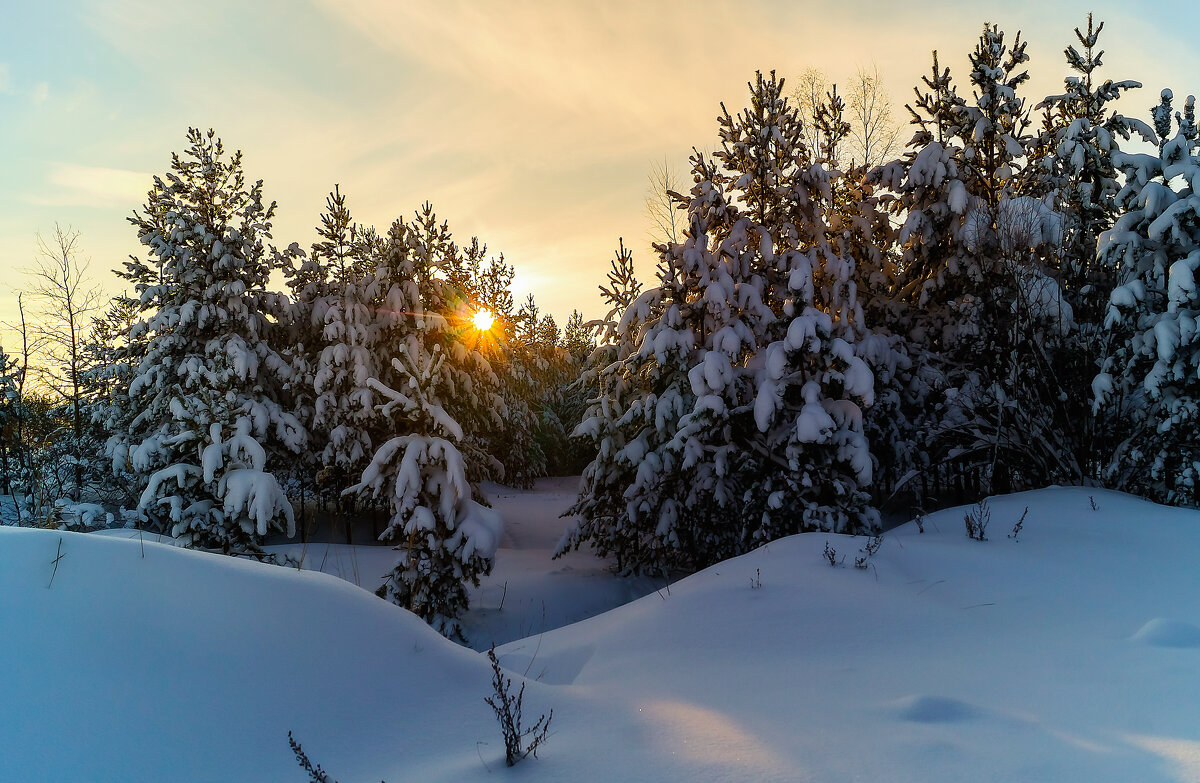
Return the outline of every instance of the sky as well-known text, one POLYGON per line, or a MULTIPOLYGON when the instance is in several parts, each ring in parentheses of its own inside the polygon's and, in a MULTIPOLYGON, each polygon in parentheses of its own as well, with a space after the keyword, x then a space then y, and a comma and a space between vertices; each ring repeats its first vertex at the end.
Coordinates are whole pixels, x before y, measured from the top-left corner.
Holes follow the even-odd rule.
POLYGON ((690 150, 714 148, 720 102, 740 109, 756 69, 792 77, 813 66, 842 81, 862 66, 878 66, 899 119, 935 48, 960 85, 966 80, 968 55, 985 20, 1029 39, 1030 104, 1060 88, 1066 69, 1062 53, 1089 10, 1108 23, 1101 38, 1107 78, 1140 80, 1146 85, 1121 101, 1123 112, 1144 118, 1163 86, 1183 95, 1200 90, 1200 48, 1190 39, 1188 2, 1009 2, 1003 5, 934 0, 919 3, 789 0, 627 2, 312 0, 78 0, 6 4, 0 27, 0 321, 12 323, 40 235, 52 235, 56 223, 74 228, 98 286, 117 294, 124 283, 109 272, 140 247, 127 217, 144 202, 153 174, 164 174, 190 126, 216 129, 228 148, 242 150, 248 179, 263 179, 266 197, 279 202, 273 243, 311 245, 327 193, 338 183, 358 221, 383 227, 429 200, 460 241, 476 236, 515 266, 517 299, 531 292, 561 326, 574 308, 590 319, 604 314, 597 289, 622 236, 645 280, 655 266, 644 202, 652 163, 666 161, 686 183, 690 150))

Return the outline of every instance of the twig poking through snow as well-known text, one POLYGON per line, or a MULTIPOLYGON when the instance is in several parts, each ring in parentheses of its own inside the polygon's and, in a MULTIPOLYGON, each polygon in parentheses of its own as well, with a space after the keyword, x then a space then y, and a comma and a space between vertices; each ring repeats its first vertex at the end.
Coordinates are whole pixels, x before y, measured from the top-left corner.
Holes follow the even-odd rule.
POLYGON ((63 540, 61 536, 60 536, 57 549, 57 556, 52 562, 54 567, 50 581, 46 589, 51 589, 56 574, 59 563, 65 555, 62 551, 62 544, 63 540))
MULTIPOLYGON (((527 678, 530 670, 539 653, 546 626, 545 616, 546 614, 545 603, 543 600, 542 605, 542 627, 538 637, 538 641, 533 655, 522 675, 527 678)), ((493 655, 495 646, 493 642, 492 647, 493 655)))
POLYGON ((1009 537, 1015 541, 1018 541, 1018 537, 1023 527, 1023 525, 1029 510, 1029 506, 1026 506, 1022 514, 1015 524, 1009 537))

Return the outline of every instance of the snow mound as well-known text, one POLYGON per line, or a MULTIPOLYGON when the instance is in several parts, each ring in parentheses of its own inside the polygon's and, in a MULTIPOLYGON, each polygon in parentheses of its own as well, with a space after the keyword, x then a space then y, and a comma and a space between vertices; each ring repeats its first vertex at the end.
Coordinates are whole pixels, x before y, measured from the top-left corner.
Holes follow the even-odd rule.
POLYGON ((1157 618, 1147 622, 1132 636, 1133 640, 1149 646, 1172 648, 1200 648, 1200 627, 1188 622, 1164 618, 1157 618))
MULTIPOLYGON (((496 649, 518 688, 523 674, 525 724, 553 708, 552 738, 541 754, 513 771, 524 783, 585 781, 887 781, 891 783, 1062 781, 1165 783, 1192 779, 1195 727, 1200 724, 1200 669, 1171 654, 1153 654, 1129 639, 1152 646, 1197 648, 1194 563, 1200 560, 1200 514, 1098 490, 1057 488, 991 499, 990 541, 970 541, 964 533, 961 507, 889 531, 866 571, 850 566, 866 539, 833 534, 806 534, 783 539, 679 581, 661 581, 649 595, 589 619, 542 633, 549 611, 535 595, 563 592, 552 612, 564 617, 585 604, 595 574, 562 591, 565 563, 547 558, 554 536, 540 523, 510 515, 497 560, 513 580, 505 601, 496 583, 484 612, 530 634, 496 649), (832 569, 823 555, 827 543, 848 563, 832 569), (1005 535, 1028 508, 1018 544, 1005 535)), ((0 527, 0 781, 302 781, 285 742, 290 729, 331 776, 343 781, 494 781, 504 775, 503 744, 484 697, 492 692, 486 657, 443 640, 415 617, 337 578, 106 536, 0 527)), ((367 580, 377 569, 363 548, 355 569, 367 580)))
MULTIPOLYGON (((889 531, 866 571, 850 566, 866 539, 825 533, 795 535, 715 566, 598 617, 497 648, 507 668, 624 706, 624 712, 663 723, 663 727, 617 733, 644 755, 634 779, 681 780, 948 781, 1178 781, 1171 753, 1200 725, 1200 671, 1142 658, 1127 645, 1111 645, 1154 613, 1188 613, 1195 591, 1194 563, 1200 558, 1200 513, 1167 508, 1118 493, 1079 488, 1053 488, 991 499, 991 541, 979 542, 966 538, 961 506, 928 515, 921 533, 913 522, 889 531), (848 560, 832 569, 822 553, 827 543, 848 560), (1018 544, 1007 536, 1028 505, 1018 544), (1132 668, 1138 672, 1137 688, 1123 687, 1132 668)), ((566 730, 551 750, 566 753, 566 730)), ((588 724, 602 736, 610 727, 588 724)))
MULTIPOLYGON (((0 527, 0 704, 0 781, 282 781, 303 779, 286 743, 291 729, 313 757, 344 780, 405 780, 404 760, 428 746, 442 747, 442 762, 456 763, 444 739, 450 726, 462 762, 480 766, 475 741, 493 739, 494 721, 481 699, 491 692, 490 671, 485 658, 445 640, 414 616, 335 577, 176 548, 146 540, 0 527)), ((482 755, 494 765, 497 755, 495 742, 482 755)))

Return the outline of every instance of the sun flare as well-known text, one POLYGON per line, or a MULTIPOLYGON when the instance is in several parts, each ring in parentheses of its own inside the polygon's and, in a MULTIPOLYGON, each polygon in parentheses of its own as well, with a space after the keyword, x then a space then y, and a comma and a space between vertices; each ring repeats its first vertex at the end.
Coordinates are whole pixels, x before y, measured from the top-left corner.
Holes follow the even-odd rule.
POLYGON ((494 323, 494 317, 492 313, 485 309, 480 309, 473 315, 472 320, 473 326, 479 331, 487 331, 491 329, 494 323))

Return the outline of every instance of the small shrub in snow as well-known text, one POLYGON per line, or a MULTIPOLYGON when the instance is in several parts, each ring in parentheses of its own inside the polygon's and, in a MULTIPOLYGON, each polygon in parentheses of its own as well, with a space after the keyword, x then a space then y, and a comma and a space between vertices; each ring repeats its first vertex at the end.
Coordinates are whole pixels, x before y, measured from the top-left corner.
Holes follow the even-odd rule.
POLYGON ((822 555, 831 567, 835 567, 844 561, 845 557, 844 554, 840 560, 839 560, 836 549, 832 548, 827 541, 822 555))
POLYGON ((485 702, 492 707, 500 724, 505 743, 507 766, 512 766, 531 755, 537 758, 537 749, 548 739, 548 730, 554 711, 541 715, 532 727, 522 731, 522 706, 524 687, 523 682, 515 697, 511 693, 511 679, 505 677, 496 657, 493 645, 487 654, 493 669, 493 680, 494 696, 485 698, 485 702))
POLYGON ((982 499, 963 516, 967 535, 971 540, 986 541, 986 530, 990 520, 990 509, 987 499, 982 499))
POLYGON ((860 569, 867 569, 870 559, 878 552, 884 540, 880 534, 869 537, 865 546, 859 550, 860 554, 855 558, 854 567, 860 569))
POLYGON ((756 590, 762 588, 760 569, 756 568, 754 576, 750 580, 750 588, 756 590))
POLYGON ((326 773, 319 764, 314 765, 304 751, 300 743, 294 739, 292 732, 288 732, 288 741, 298 763, 309 775, 309 779, 310 783, 336 783, 338 782, 326 773))

